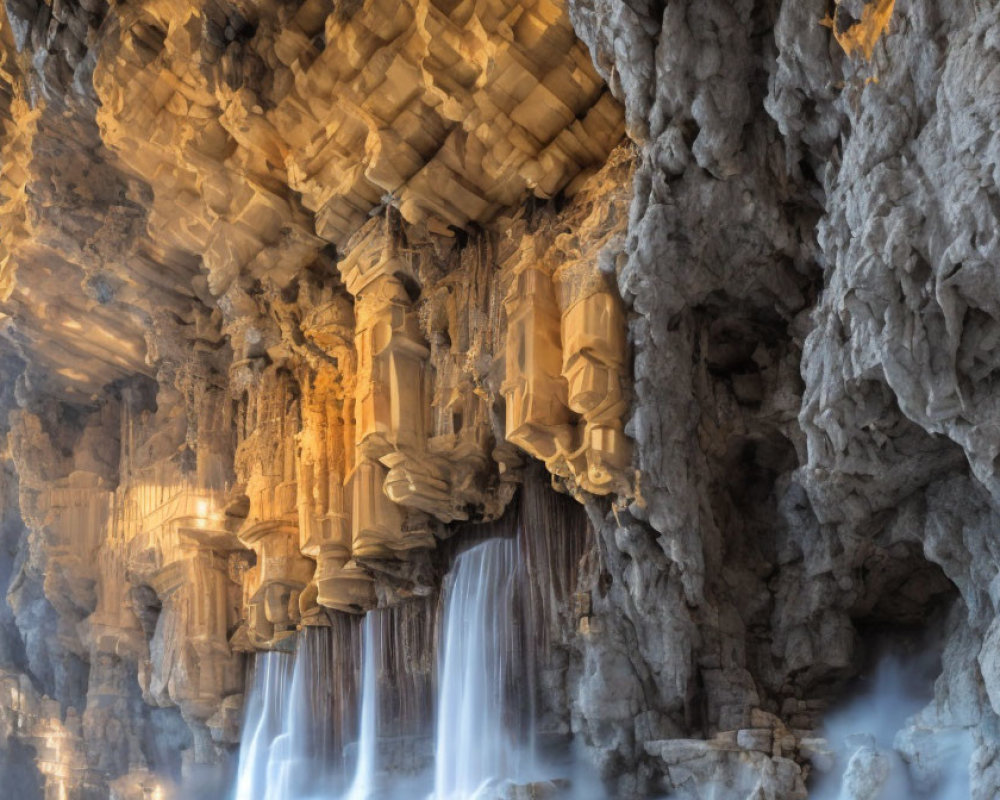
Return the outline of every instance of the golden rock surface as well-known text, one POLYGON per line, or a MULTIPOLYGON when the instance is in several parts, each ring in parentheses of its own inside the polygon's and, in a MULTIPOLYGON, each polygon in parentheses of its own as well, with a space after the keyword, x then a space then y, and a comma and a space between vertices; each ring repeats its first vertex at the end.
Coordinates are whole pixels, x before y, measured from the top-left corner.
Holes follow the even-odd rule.
MULTIPOLYGON (((623 430, 630 393, 626 322, 613 274, 624 240, 634 154, 625 144, 622 114, 572 30, 565 4, 548 0, 366 0, 344 6, 322 0, 289 3, 125 2, 47 28, 45 15, 72 13, 56 3, 30 30, 0 18, 0 376, 16 376, 0 395, 14 406, 3 459, 17 464, 23 515, 37 552, 45 599, 58 611, 60 645, 90 665, 94 694, 123 700, 122 669, 138 672, 141 695, 151 706, 179 708, 196 741, 192 759, 209 762, 237 734, 244 651, 290 647, 297 629, 432 591, 429 551, 459 523, 496 520, 511 503, 527 457, 544 460, 559 490, 631 498, 631 452, 623 430), (53 35, 63 36, 48 49, 64 94, 47 91, 53 77, 26 63, 24 37, 53 35)), ((113 703, 94 700, 80 723, 92 733, 121 742, 123 793, 147 791, 133 728, 115 729, 113 703)), ((82 745, 61 727, 49 737, 63 753, 82 745)))

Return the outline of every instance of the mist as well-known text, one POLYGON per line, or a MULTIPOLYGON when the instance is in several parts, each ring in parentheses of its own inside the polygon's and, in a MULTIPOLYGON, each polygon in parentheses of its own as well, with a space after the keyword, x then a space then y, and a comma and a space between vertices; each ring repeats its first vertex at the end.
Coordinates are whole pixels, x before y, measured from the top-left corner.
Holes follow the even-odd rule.
POLYGON ((882 660, 867 688, 845 706, 829 715, 821 732, 828 743, 830 752, 814 759, 814 766, 821 776, 810 796, 818 800, 897 800, 901 798, 925 798, 936 800, 967 800, 970 796, 970 763, 974 744, 968 731, 961 728, 929 730, 920 726, 918 715, 931 699, 928 678, 928 659, 893 656, 882 660), (913 734, 922 734, 916 759, 906 753, 905 740, 913 741, 913 734))

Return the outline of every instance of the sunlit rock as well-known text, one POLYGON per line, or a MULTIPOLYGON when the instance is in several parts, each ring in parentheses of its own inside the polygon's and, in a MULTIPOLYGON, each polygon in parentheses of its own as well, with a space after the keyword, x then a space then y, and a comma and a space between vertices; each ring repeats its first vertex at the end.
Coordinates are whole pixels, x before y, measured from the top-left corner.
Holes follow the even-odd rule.
POLYGON ((10 0, 0 8, 0 588, 0 788, 21 800, 208 799, 285 800, 307 796, 491 797, 878 798, 992 799, 1000 794, 1000 569, 999 282, 998 10, 989 3, 875 0, 669 0, 10 0), (503 549, 504 565, 477 555, 503 549))

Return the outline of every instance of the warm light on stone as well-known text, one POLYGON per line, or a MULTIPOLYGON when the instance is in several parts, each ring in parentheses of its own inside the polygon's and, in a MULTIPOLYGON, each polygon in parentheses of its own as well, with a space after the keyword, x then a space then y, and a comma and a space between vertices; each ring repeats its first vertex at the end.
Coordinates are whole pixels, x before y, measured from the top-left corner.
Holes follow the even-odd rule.
POLYGON ((719 800, 891 800, 896 793, 947 800, 1000 797, 1000 401, 1000 114, 1000 9, 990 2, 820 0, 6 0, 0 15, 0 799, 29 800, 452 800, 579 796, 579 788, 623 800, 728 794, 719 800))

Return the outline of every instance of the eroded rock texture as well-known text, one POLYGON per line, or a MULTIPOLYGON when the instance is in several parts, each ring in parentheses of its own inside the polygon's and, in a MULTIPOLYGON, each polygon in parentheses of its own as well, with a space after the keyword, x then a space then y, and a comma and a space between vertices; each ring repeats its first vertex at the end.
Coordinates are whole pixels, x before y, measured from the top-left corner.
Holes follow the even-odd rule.
MULTIPOLYGON (((546 731, 574 735, 614 796, 706 796, 715 780, 741 798, 802 798, 828 764, 822 722, 888 645, 939 649, 933 699, 902 731, 895 746, 933 791, 944 732, 970 733, 974 797, 996 797, 1000 694, 998 405, 998 92, 1000 11, 978 0, 665 0, 294 0, 290 2, 7 0, 0 16, 0 575, 8 602, 0 609, 1 771, 31 796, 134 798, 178 783, 209 793, 239 736, 246 652, 292 648, 302 626, 343 625, 344 616, 407 603, 414 632, 452 554, 439 543, 533 505, 547 482, 585 507, 593 534, 567 550, 578 564, 542 680, 546 731)), ((882 754, 852 761, 851 779, 875 798, 882 754)))
POLYGON ((872 624, 924 624, 958 592, 934 700, 915 727, 976 727, 976 797, 995 793, 989 667, 992 648, 987 638, 995 610, 969 567, 993 570, 994 558, 972 531, 994 513, 989 328, 997 227, 988 77, 996 68, 996 11, 976 4, 897 3, 887 30, 875 14, 883 4, 780 3, 670 2, 663 7, 630 3, 573 3, 574 21, 627 110, 631 135, 642 144, 620 288, 634 309, 636 406, 630 430, 637 441, 646 507, 632 510, 651 527, 606 525, 612 586, 601 610, 610 630, 632 622, 634 640, 595 639, 584 652, 596 671, 582 682, 576 716, 599 737, 603 712, 628 720, 654 691, 669 715, 613 731, 613 754, 631 765, 646 752, 674 786, 717 768, 690 765, 722 756, 651 739, 684 736, 694 719, 706 731, 769 727, 762 746, 775 757, 759 774, 766 796, 790 796, 802 790, 785 761, 798 729, 814 725, 836 686, 872 647, 872 624), (632 674, 632 703, 615 692, 595 708, 594 687, 632 674), (871 33, 835 24, 838 37, 817 23, 833 11, 875 26, 871 33), (953 661, 960 649, 970 666, 953 661))

